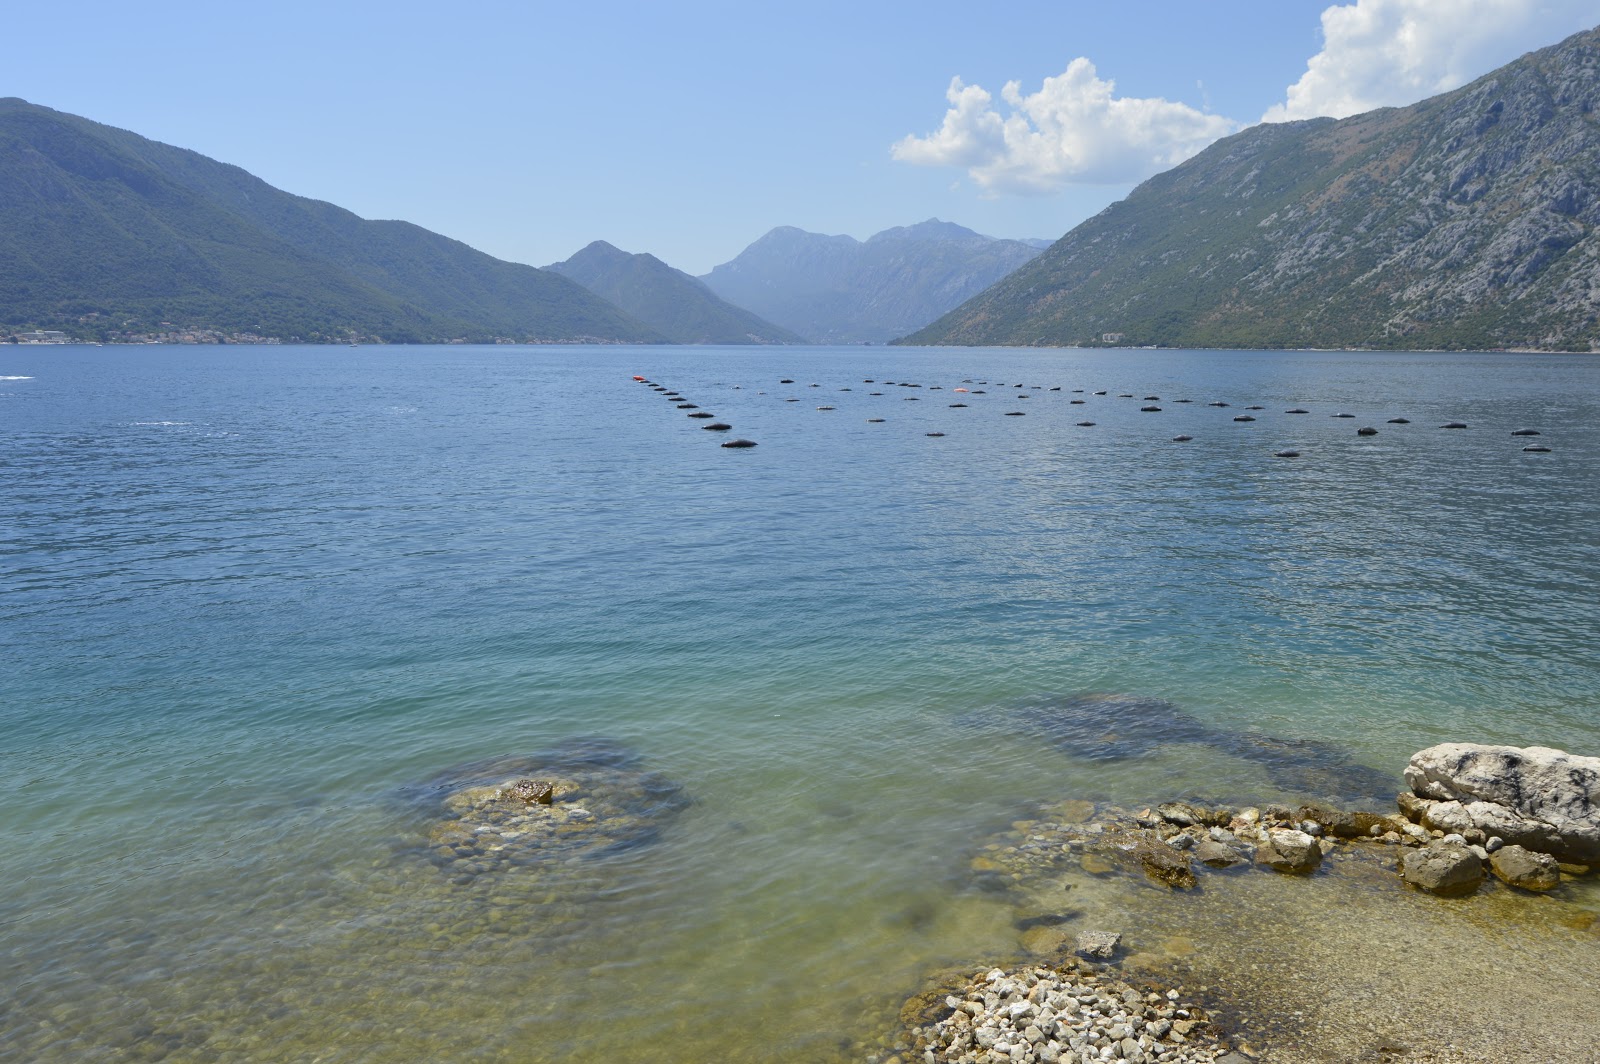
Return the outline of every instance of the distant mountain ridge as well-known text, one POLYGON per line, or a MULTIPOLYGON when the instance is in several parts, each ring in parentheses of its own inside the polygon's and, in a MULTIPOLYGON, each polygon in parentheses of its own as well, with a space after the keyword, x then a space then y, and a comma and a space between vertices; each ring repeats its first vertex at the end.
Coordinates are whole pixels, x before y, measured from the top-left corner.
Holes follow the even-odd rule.
POLYGON ((1039 255, 1041 249, 1028 242, 991 238, 954 224, 932 219, 922 223, 885 230, 861 242, 851 237, 816 234, 789 226, 770 230, 733 259, 700 278, 720 297, 819 343, 884 342, 925 325, 1039 255))
POLYGON ((604 241, 594 241, 565 261, 545 267, 575 281, 667 338, 673 344, 806 344, 806 339, 718 297, 702 281, 671 267, 650 253, 630 254, 604 241))
POLYGON ((505 339, 552 342, 664 342, 664 337, 563 276, 500 260, 406 222, 364 220, 339 207, 282 192, 235 166, 18 99, 0 99, 0 324, 11 330, 60 329, 95 338, 170 324, 234 333, 312 340, 359 338, 395 342, 505 339))
POLYGON ((1406 107, 1382 109, 1345 119, 1257 126, 1218 142, 1072 230, 1036 260, 901 342, 914 344, 1061 345, 1099 342, 1107 333, 1121 343, 1203 347, 1536 348, 1588 351, 1600 342, 1600 30, 1590 30, 1528 55, 1460 89, 1406 107))

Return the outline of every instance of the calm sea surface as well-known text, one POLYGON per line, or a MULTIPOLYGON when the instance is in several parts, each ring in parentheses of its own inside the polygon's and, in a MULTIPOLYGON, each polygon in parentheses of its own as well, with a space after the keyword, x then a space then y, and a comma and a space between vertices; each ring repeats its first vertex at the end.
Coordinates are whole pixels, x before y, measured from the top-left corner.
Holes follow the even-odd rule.
POLYGON ((1015 912, 966 875, 975 841, 1042 801, 1283 800, 1311 797, 1224 742, 1156 742, 1119 759, 1048 741, 1026 726, 1028 709, 1097 691, 1164 701, 1208 735, 1304 740, 1335 763, 1394 777, 1413 751, 1443 740, 1492 741, 1600 753, 1600 358, 1574 356, 837 348, 148 348, 0 347, 0 1057, 27 1061, 820 1060, 881 1029, 928 972, 1016 950, 1015 912), (569 750, 581 739, 622 769, 670 781, 689 804, 660 821, 657 841, 598 858, 462 877, 429 861, 430 802, 418 785, 482 758, 569 750), (716 433, 632 375, 664 384, 734 428, 716 433))

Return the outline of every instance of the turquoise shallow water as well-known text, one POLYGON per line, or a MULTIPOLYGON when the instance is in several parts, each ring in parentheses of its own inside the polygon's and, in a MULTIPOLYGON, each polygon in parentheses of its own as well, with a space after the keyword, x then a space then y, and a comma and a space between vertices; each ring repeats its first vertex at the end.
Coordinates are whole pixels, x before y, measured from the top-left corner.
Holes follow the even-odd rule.
POLYGON ((880 1021, 929 968, 1014 947, 1013 913, 963 878, 972 841, 1032 802, 1077 796, 1133 802, 1183 795, 1255 801, 1305 797, 1268 765, 1215 742, 1156 743, 1120 761, 1045 742, 1018 721, 1020 708, 1094 690, 1167 700, 1209 734, 1314 741, 1319 752, 1395 778, 1414 749, 1455 738, 1600 751, 1600 359, 1523 355, 845 349, 18 348, 0 352, 0 652, 0 788, 0 984, 0 1049, 30 1060, 819 1059, 880 1021), (455 883, 417 854, 428 814, 408 788, 464 761, 548 750, 578 736, 602 736, 677 783, 691 802, 652 845, 545 873, 455 883), (632 374, 668 385, 760 446, 736 452, 632 374))

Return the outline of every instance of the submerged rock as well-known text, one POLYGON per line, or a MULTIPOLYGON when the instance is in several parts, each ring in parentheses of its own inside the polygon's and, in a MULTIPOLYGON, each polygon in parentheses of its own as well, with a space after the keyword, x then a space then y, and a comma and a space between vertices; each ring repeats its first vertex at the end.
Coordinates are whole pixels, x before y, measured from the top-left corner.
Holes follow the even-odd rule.
POLYGON ((1196 879, 1188 856, 1167 843, 1148 838, 1139 839, 1132 852, 1139 861, 1146 876, 1154 881, 1179 890, 1189 889, 1195 886, 1196 879))
POLYGON ((1083 956, 1096 959, 1109 959, 1113 957, 1122 937, 1121 933, 1089 930, 1078 933, 1073 950, 1083 956))
POLYGON ((642 769, 632 751, 606 740, 577 740, 532 757, 503 757, 458 766, 404 793, 421 804, 432 823, 426 830, 429 858, 448 871, 473 875, 546 864, 574 857, 599 857, 655 842, 665 822, 690 804, 679 786, 657 773, 642 769))
POLYGON ((1027 702, 1010 713, 973 715, 965 719, 978 726, 1020 728, 1076 756, 1096 760, 1120 760, 1145 756, 1168 744, 1202 744, 1239 758, 1261 764, 1275 783, 1289 791, 1347 802, 1390 801, 1396 790, 1394 777, 1359 764, 1338 746, 1317 740, 1289 739, 1213 728, 1168 700, 1120 694, 1089 693, 1069 696, 1048 696, 1027 702))

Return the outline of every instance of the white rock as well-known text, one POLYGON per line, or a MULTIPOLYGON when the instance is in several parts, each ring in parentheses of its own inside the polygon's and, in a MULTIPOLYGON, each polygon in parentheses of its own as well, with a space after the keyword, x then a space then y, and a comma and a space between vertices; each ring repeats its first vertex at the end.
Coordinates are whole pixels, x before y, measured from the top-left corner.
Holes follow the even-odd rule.
POLYGON ((1480 830, 1527 848, 1582 862, 1600 860, 1600 758, 1578 756, 1550 748, 1448 743, 1422 750, 1413 756, 1404 775, 1413 792, 1421 796, 1462 803, 1480 830), (1493 811, 1473 808, 1480 803, 1506 811, 1503 824, 1493 811))

